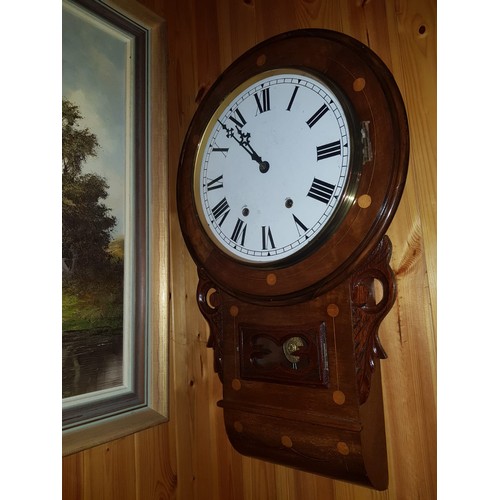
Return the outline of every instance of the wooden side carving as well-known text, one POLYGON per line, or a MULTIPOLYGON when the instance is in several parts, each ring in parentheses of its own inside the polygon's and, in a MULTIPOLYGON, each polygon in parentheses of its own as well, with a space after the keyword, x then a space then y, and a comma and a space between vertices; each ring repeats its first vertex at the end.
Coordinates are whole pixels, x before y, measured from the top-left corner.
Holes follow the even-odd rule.
POLYGON ((396 284, 393 271, 390 267, 389 263, 392 252, 392 245, 389 237, 385 235, 377 246, 359 268, 353 274, 350 285, 351 293, 351 305, 357 382, 361 405, 367 400, 369 394, 372 374, 375 368, 375 358, 383 359, 387 358, 378 336, 379 325, 390 310, 396 298, 396 284), (375 281, 379 282, 382 288, 382 297, 377 301, 375 290, 375 281))
POLYGON ((211 281, 204 270, 199 268, 198 273, 199 280, 197 290, 197 297, 198 307, 209 325, 210 333, 207 346, 214 349, 214 370, 218 375, 221 382, 223 382, 223 316, 220 306, 221 304, 220 295, 216 285, 211 281))

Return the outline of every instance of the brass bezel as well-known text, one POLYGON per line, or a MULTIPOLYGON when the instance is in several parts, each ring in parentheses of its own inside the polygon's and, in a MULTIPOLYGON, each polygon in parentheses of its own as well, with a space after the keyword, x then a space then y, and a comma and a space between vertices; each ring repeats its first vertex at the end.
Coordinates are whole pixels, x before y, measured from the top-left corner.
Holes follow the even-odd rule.
POLYGON ((195 204, 199 220, 207 236, 225 255, 241 264, 261 269, 270 268, 274 269, 286 267, 302 259, 326 240, 339 227, 355 200, 361 166, 361 162, 358 154, 360 126, 351 105, 340 89, 330 80, 317 72, 291 66, 258 72, 238 85, 221 101, 211 116, 203 131, 195 156, 193 178, 193 192, 195 204), (270 77, 284 74, 305 76, 319 83, 330 91, 338 101, 346 118, 346 126, 350 147, 346 179, 340 199, 329 216, 328 220, 319 231, 310 241, 301 248, 291 254, 262 262, 246 259, 240 254, 231 252, 215 237, 205 216, 203 208, 203 202, 200 190, 200 179, 204 153, 212 131, 222 113, 233 100, 260 81, 270 77))

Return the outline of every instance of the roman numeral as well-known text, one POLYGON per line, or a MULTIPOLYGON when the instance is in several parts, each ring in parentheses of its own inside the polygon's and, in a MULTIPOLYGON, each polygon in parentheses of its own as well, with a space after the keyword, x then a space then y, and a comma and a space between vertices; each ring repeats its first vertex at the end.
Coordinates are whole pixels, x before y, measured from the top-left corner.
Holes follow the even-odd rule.
POLYGON ((267 88, 265 88, 260 92, 260 96, 256 92, 254 95, 257 105, 259 113, 262 113, 270 110, 270 90, 267 86, 267 88))
POLYGON ((237 222, 234 228, 231 238, 235 243, 238 243, 242 245, 240 246, 244 246, 246 231, 247 224, 242 221, 242 220, 238 218, 237 222))
POLYGON ((287 108, 285 109, 288 111, 290 111, 296 96, 297 92, 299 88, 299 86, 295 86, 295 87, 290 100, 287 108))
POLYGON ((303 222, 299 219, 293 214, 292 214, 296 227, 299 236, 303 233, 305 233, 308 229, 303 222), (302 233, 301 231, 302 228, 302 233))
POLYGON ((228 152, 229 148, 224 148, 214 147, 213 149, 212 147, 212 152, 219 152, 224 154, 224 155, 228 152))
POLYGON ((262 247, 263 251, 268 249, 268 245, 270 245, 270 248, 275 248, 275 246, 270 227, 268 226, 261 226, 262 230, 262 247))
POLYGON ((207 188, 208 192, 209 191, 221 188, 223 187, 223 183, 222 181, 223 175, 221 175, 215 179, 212 180, 206 184, 207 188))
POLYGON ((336 141, 331 143, 320 146, 317 146, 317 161, 322 160, 331 157, 335 156, 340 155, 341 151, 340 141, 336 141))
POLYGON ((225 197, 213 208, 212 213, 213 215, 215 220, 216 220, 220 218, 222 219, 218 222, 219 226, 221 226, 226 218, 230 210, 230 208, 227 201, 225 197))
POLYGON ((311 128, 326 114, 329 108, 326 104, 324 104, 306 121, 307 125, 311 128))
POLYGON ((307 195, 312 198, 322 202, 326 204, 328 203, 334 191, 335 186, 319 179, 314 178, 312 185, 307 195))
POLYGON ((238 115, 238 119, 233 116, 230 116, 229 119, 235 123, 239 128, 243 128, 243 126, 247 123, 245 119, 239 110, 240 109, 235 109, 235 113, 238 115))

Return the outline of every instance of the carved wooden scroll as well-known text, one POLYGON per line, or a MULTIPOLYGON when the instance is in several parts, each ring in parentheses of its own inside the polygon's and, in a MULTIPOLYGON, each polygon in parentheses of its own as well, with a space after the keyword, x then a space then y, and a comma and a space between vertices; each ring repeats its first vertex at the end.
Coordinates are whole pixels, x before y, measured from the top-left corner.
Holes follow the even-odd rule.
POLYGON ((385 359, 387 356, 380 342, 378 335, 378 329, 381 322, 390 310, 395 301, 396 293, 396 284, 393 272, 389 264, 392 251, 392 245, 389 237, 384 236, 375 249, 355 272, 351 280, 351 304, 353 323, 353 333, 355 353, 357 381, 360 397, 360 404, 364 403, 369 395, 371 380, 375 365, 374 358, 385 359), (378 301, 376 295, 376 280, 382 288, 382 297, 378 301))

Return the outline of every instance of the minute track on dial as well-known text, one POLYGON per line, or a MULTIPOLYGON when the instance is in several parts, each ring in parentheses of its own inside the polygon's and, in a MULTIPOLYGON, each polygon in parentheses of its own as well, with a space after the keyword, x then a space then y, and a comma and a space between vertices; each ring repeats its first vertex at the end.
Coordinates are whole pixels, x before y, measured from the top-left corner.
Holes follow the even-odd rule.
POLYGON ((200 148, 199 164, 200 186, 199 206, 205 218, 205 227, 212 240, 227 254, 249 263, 273 263, 287 258, 309 247, 319 234, 336 225, 336 213, 344 213, 342 207, 346 199, 344 192, 349 184, 351 163, 350 124, 345 110, 332 88, 313 75, 288 70, 282 73, 276 71, 237 89, 226 98, 216 111, 200 148))

